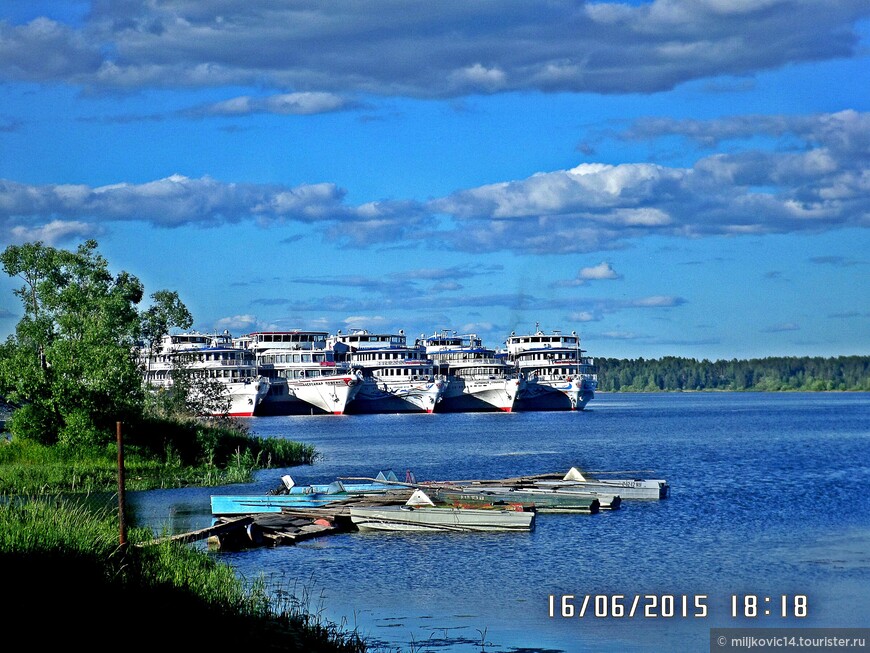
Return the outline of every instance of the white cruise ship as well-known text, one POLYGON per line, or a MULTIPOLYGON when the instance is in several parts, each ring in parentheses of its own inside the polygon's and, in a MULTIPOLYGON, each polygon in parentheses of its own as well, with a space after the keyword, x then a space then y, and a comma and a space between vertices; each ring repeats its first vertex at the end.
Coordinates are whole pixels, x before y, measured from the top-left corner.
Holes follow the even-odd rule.
POLYGON ((190 374, 196 379, 205 379, 218 382, 223 385, 225 395, 217 400, 220 405, 208 413, 213 416, 251 417, 269 390, 269 381, 258 374, 253 354, 249 351, 235 346, 229 333, 211 334, 190 332, 164 336, 153 351, 142 350, 141 355, 144 377, 147 384, 156 389, 171 387, 180 374, 190 374))
POLYGON ((550 335, 543 332, 536 327, 535 334, 521 335, 511 334, 506 341, 508 362, 514 363, 527 381, 516 404, 517 411, 560 410, 582 410, 593 397, 597 384, 597 379, 591 359, 583 356, 584 351, 580 348, 580 339, 575 332, 565 336, 555 329, 550 335))
POLYGON ((420 346, 408 346, 404 331, 400 330, 398 334, 376 334, 363 330, 356 330, 348 334, 337 333, 331 340, 337 360, 345 361, 362 374, 362 382, 355 397, 348 405, 348 412, 363 413, 433 412, 441 397, 446 385, 445 380, 435 375, 432 361, 428 359, 424 348, 420 346))
POLYGON ((336 362, 333 350, 327 344, 328 332, 294 330, 270 332, 255 332, 237 339, 239 345, 250 350, 254 355, 259 373, 270 379, 270 390, 258 409, 256 415, 344 414, 348 403, 353 400, 361 384, 361 377, 351 373, 349 364, 336 362))
POLYGON ((494 411, 512 412, 518 396, 525 383, 513 365, 496 356, 495 350, 483 346, 482 341, 476 334, 458 335, 454 332, 450 334, 443 330, 428 337, 421 337, 418 341, 425 349, 427 357, 433 361, 435 374, 446 377, 447 385, 436 408, 437 412, 471 412, 494 411))

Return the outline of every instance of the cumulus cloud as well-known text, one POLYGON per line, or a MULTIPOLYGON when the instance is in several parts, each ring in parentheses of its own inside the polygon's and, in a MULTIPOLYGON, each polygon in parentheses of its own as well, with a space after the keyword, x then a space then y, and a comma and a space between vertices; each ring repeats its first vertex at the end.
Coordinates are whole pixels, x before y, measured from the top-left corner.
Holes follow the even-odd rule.
MULTIPOLYGON (((452 247, 466 251, 511 249, 529 253, 580 253, 625 247, 634 239, 655 235, 695 238, 714 235, 768 234, 870 226, 870 114, 851 111, 830 114, 760 120, 759 134, 776 133, 793 138, 801 148, 768 151, 747 150, 701 157, 690 167, 670 167, 645 163, 613 165, 587 163, 568 170, 538 173, 522 179, 462 190, 430 202, 430 211, 451 216, 458 226, 440 234, 452 247)), ((710 133, 748 135, 750 121, 728 120, 707 123, 710 133)), ((679 121, 654 133, 675 133, 687 123, 679 121)), ((700 123, 690 123, 686 133, 700 134, 700 123)), ((581 277, 564 285, 580 285, 585 280, 581 277)))
MULTIPOLYGON (((536 173, 527 177, 466 189, 423 203, 415 200, 389 199, 350 205, 345 202, 345 190, 332 183, 285 185, 223 182, 208 177, 194 178, 176 175, 144 183, 120 183, 98 187, 70 184, 36 186, 0 179, 0 236, 18 240, 32 236, 92 235, 113 221, 144 221, 163 228, 196 223, 204 228, 251 219, 265 227, 292 222, 313 226, 326 238, 346 246, 367 247, 375 244, 479 252, 510 250, 526 254, 561 254, 598 252, 627 247, 634 241, 651 236, 692 238, 823 231, 849 227, 870 227, 870 113, 846 112, 777 120, 778 129, 796 139, 800 148, 768 151, 753 149, 703 156, 687 168, 645 163, 606 164, 584 163, 570 169, 536 173)), ((581 285, 593 279, 612 278, 608 268, 590 268, 561 286, 581 285)), ((455 278, 458 271, 420 271, 419 278, 455 278)))
POLYGON ((775 2, 731 3, 720 0, 661 0, 635 5, 617 2, 576 3, 572 0, 553 0, 544 4, 410 0, 400 3, 366 0, 350 3, 276 3, 263 0, 225 0, 209 3, 189 0, 161 3, 97 0, 81 26, 68 26, 43 18, 26 25, 0 24, 0 75, 10 79, 72 83, 97 88, 187 87, 229 85, 273 88, 282 91, 449 97, 470 93, 535 90, 549 92, 648 93, 667 90, 687 80, 746 75, 795 63, 851 56, 859 45, 855 24, 870 13, 865 0, 779 0, 775 2))
POLYGON ((215 323, 215 328, 220 331, 227 330, 231 332, 245 332, 253 330, 258 324, 257 319, 254 315, 246 314, 220 318, 215 323))
POLYGON ((58 81, 75 83, 80 79, 87 83, 97 72, 102 63, 99 43, 91 41, 85 33, 47 18, 40 17, 24 25, 12 25, 5 21, 0 21, 0 79, 43 82, 58 81))
POLYGON ((100 225, 73 220, 73 221, 52 220, 46 224, 30 226, 21 225, 11 226, 8 230, 8 238, 10 242, 21 243, 35 241, 41 241, 50 245, 54 245, 69 242, 75 240, 83 240, 101 235, 104 231, 100 225))
POLYGON ((752 139, 761 136, 776 138, 794 137, 810 145, 841 153, 866 152, 870 146, 870 134, 868 130, 868 114, 850 109, 828 114, 808 115, 746 115, 730 116, 713 120, 677 119, 666 117, 650 117, 637 119, 631 126, 619 133, 618 137, 624 140, 646 140, 670 136, 679 136, 709 147, 715 147, 724 141, 752 139))
POLYGON ((357 329, 364 329, 370 331, 374 331, 387 329, 391 320, 381 315, 351 315, 346 317, 342 320, 343 324, 350 330, 357 329))
POLYGON ((610 263, 606 262, 602 262, 595 266, 581 268, 574 279, 556 281, 550 284, 550 287, 572 287, 586 285, 589 280, 609 280, 620 279, 621 275, 617 274, 613 269, 610 263))
POLYGON ((112 221, 143 221, 158 227, 174 227, 190 224, 209 227, 246 220, 254 220, 264 225, 291 222, 330 225, 343 222, 346 227, 337 234, 338 241, 350 240, 367 243, 389 240, 407 229, 413 229, 422 217, 421 208, 414 202, 371 202, 355 207, 344 204, 345 191, 330 183, 304 184, 293 187, 274 185, 226 183, 208 177, 192 178, 177 174, 161 179, 139 184, 121 183, 97 187, 67 184, 33 186, 0 179, 0 234, 14 240, 34 240, 55 241, 62 237, 96 235, 112 221))
POLYGON ((593 280, 608 279, 617 279, 621 277, 613 269, 610 263, 606 262, 602 262, 597 265, 592 267, 586 267, 581 269, 578 276, 583 279, 593 280))

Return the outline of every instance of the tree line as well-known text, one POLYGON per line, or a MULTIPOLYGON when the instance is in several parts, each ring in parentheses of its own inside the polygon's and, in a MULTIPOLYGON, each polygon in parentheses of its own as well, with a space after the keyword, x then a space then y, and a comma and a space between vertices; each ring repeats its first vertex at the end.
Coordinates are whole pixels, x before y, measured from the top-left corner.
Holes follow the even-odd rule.
POLYGON ((148 400, 135 352, 141 340, 153 342, 173 327, 188 328, 194 320, 175 292, 160 290, 151 295, 150 307, 139 309, 145 290, 138 278, 126 272, 111 273, 107 260, 99 254, 96 241, 88 240, 73 251, 56 249, 39 242, 8 246, 0 255, 3 271, 23 284, 13 292, 21 300, 24 312, 13 335, 0 345, 0 396, 18 407, 7 426, 12 434, 44 444, 102 445, 112 441, 115 421, 141 425, 148 400))
POLYGON ((599 391, 628 392, 719 390, 724 391, 870 391, 870 356, 841 356, 837 357, 772 357, 743 360, 734 359, 713 361, 678 357, 664 357, 660 359, 635 359, 595 358, 599 391))

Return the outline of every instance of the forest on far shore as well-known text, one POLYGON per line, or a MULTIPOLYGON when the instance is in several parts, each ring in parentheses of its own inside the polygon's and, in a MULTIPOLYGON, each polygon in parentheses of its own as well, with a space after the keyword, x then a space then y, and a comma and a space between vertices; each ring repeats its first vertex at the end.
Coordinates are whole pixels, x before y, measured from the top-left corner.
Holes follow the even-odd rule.
POLYGON ((870 356, 842 356, 829 358, 817 357, 773 357, 757 359, 712 361, 677 357, 666 357, 659 359, 633 359, 595 358, 595 367, 598 377, 598 390, 618 392, 685 391, 718 390, 727 391, 870 391, 870 356))

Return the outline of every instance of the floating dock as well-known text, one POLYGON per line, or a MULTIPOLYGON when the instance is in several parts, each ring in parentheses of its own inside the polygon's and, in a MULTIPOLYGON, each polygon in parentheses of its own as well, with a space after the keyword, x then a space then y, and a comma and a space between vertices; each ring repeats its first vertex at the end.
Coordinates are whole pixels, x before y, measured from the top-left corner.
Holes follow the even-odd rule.
MULTIPOLYGON (((618 508, 622 498, 652 498, 663 499, 668 496, 669 484, 660 478, 650 481, 639 478, 623 480, 604 481, 583 478, 575 467, 567 475, 552 473, 493 480, 481 479, 458 481, 402 482, 373 478, 345 477, 342 481, 359 480, 378 481, 397 486, 376 494, 344 495, 322 505, 302 506, 281 506, 279 512, 254 512, 244 515, 227 515, 215 514, 215 523, 207 528, 166 538, 176 541, 189 542, 207 540, 210 548, 232 550, 261 546, 291 545, 309 539, 360 530, 351 518, 351 507, 374 507, 405 504, 416 488, 436 495, 445 490, 489 494, 496 488, 503 491, 504 496, 510 496, 515 492, 518 500, 509 504, 525 505, 530 502, 524 499, 535 494, 556 493, 570 495, 578 492, 597 496, 593 509, 572 508, 571 512, 597 513, 599 509, 613 510, 618 508), (651 493, 646 485, 655 485, 651 493), (647 494, 641 495, 638 491, 642 488, 647 494)), ((529 510, 546 512, 562 511, 550 501, 546 506, 541 498, 542 506, 531 505, 525 507, 529 510)), ((501 498, 497 503, 504 504, 508 499, 501 498)))
POLYGON ((261 546, 278 546, 289 545, 319 537, 350 532, 359 530, 351 521, 350 506, 368 506, 403 505, 412 493, 412 489, 397 489, 372 497, 365 496, 345 498, 328 505, 308 508, 283 508, 280 513, 266 513, 237 517, 218 517, 213 526, 198 532, 176 536, 172 539, 187 541, 207 539, 209 548, 220 550, 233 550, 261 546))

